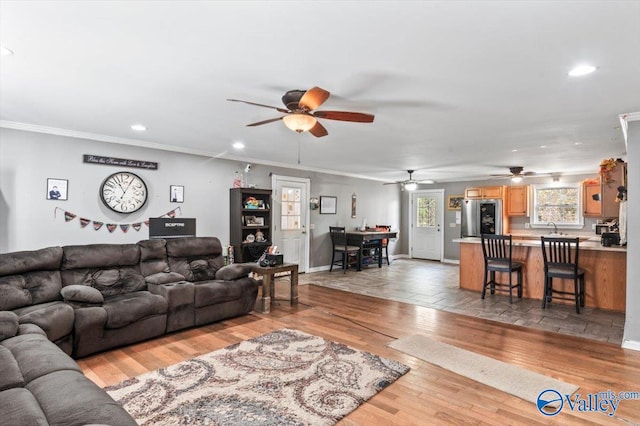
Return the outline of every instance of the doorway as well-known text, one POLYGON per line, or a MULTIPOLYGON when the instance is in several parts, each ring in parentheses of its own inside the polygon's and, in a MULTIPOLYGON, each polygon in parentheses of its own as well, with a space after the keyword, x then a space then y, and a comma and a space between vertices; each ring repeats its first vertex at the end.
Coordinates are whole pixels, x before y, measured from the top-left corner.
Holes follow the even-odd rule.
POLYGON ((299 272, 307 272, 309 261, 309 235, 307 231, 309 226, 309 213, 308 194, 310 190, 310 179, 276 175, 272 175, 273 203, 272 244, 277 246, 279 251, 283 254, 284 263, 295 263, 299 265, 299 272))
POLYGON ((409 246, 410 257, 413 258, 442 261, 444 249, 444 234, 443 230, 444 218, 444 189, 432 190, 415 191, 410 194, 410 214, 409 221, 410 225, 409 246))

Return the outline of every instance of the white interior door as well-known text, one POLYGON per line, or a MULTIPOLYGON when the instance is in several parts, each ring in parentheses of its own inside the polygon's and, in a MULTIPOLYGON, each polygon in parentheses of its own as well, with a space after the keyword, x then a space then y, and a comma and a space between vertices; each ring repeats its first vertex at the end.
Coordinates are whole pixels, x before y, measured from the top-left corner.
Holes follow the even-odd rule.
POLYGON ((308 221, 309 215, 308 193, 310 185, 310 179, 272 175, 273 199, 273 225, 272 230, 273 244, 278 246, 278 250, 283 254, 284 262, 299 264, 299 272, 306 272, 308 267, 309 237, 307 230, 309 225, 308 221))
POLYGON ((411 214, 410 221, 411 225, 410 240, 410 257, 416 258, 441 261, 444 243, 442 226, 444 219, 444 212, 443 208, 444 200, 444 190, 432 190, 428 191, 416 191, 411 193, 410 205, 411 214))

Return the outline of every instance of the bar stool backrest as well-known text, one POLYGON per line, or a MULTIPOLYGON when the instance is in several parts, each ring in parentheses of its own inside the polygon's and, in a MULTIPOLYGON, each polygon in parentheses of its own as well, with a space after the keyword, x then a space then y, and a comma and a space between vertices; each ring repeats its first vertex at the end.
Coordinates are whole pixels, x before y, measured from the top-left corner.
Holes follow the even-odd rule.
POLYGON ((330 235, 333 246, 340 249, 345 250, 347 245, 346 232, 345 227, 336 227, 330 226, 330 235))
POLYGON ((545 271, 546 271, 550 268, 557 268, 570 270, 576 275, 578 271, 579 245, 579 238, 569 238, 547 237, 542 236, 541 240, 543 256, 545 271))
POLYGON ((489 262, 511 263, 512 255, 512 235, 507 235, 482 234, 481 236, 482 246, 485 264, 489 262))

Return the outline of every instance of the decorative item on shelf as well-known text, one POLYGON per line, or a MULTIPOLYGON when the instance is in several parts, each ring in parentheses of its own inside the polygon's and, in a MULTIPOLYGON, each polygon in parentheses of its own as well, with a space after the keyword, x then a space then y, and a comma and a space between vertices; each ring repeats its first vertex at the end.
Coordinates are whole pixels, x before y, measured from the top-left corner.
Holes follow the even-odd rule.
POLYGON ((253 234, 248 234, 246 237, 245 242, 250 243, 254 242, 255 240, 255 235, 253 234))
POLYGON ((600 182, 600 180, 596 178, 588 178, 584 180, 584 184, 587 185, 598 185, 600 182))
POLYGON ((258 242, 262 242, 266 241, 264 235, 265 234, 261 231, 257 231, 255 235, 255 241, 258 242))
POLYGON ((600 174, 604 183, 608 184, 612 183, 612 172, 616 167, 619 162, 624 162, 620 159, 608 158, 610 159, 604 159, 600 164, 600 174))
POLYGON ((625 201, 627 196, 627 191, 626 187, 622 186, 619 186, 617 189, 618 192, 617 193, 615 201, 616 202, 618 203, 622 201, 625 201))
POLYGON ((319 207, 319 198, 314 196, 312 197, 310 197, 309 206, 311 210, 317 210, 319 207))
POLYGON ((250 197, 252 196, 245 198, 244 207, 247 209, 258 209, 260 204, 259 200, 258 200, 254 197, 250 197))

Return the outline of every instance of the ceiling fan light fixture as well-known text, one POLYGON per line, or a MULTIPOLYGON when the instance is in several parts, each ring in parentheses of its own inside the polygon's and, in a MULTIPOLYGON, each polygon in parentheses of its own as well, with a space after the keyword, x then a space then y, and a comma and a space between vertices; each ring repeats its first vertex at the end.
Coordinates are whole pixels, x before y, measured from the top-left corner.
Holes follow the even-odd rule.
POLYGON ((299 133, 303 132, 308 131, 314 127, 317 121, 313 116, 307 114, 293 113, 294 114, 289 114, 283 117, 283 120, 285 124, 289 129, 299 133))
POLYGON ((511 177, 511 181, 514 183, 518 183, 522 182, 523 178, 522 176, 516 175, 511 177))
POLYGON ((417 189, 418 185, 416 182, 408 182, 404 184, 404 189, 405 189, 409 191, 413 191, 417 189))

